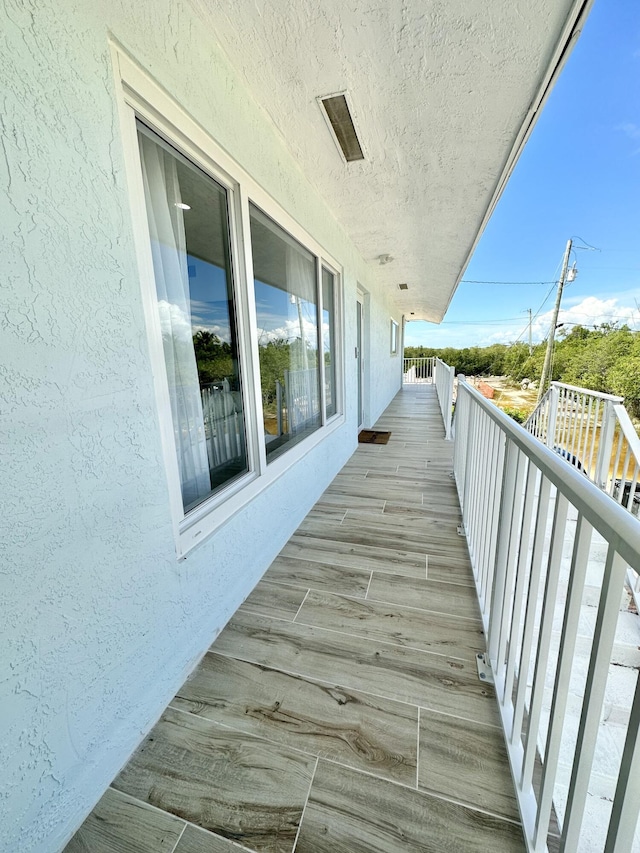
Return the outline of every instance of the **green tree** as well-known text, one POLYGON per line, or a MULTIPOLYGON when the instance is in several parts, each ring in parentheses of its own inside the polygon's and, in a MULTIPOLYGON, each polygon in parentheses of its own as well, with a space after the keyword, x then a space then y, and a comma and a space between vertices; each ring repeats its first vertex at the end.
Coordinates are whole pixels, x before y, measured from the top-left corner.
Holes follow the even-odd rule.
POLYGON ((206 330, 200 330, 193 337, 193 341, 200 382, 203 386, 229 379, 234 380, 236 375, 233 352, 230 344, 224 342, 215 334, 206 330))

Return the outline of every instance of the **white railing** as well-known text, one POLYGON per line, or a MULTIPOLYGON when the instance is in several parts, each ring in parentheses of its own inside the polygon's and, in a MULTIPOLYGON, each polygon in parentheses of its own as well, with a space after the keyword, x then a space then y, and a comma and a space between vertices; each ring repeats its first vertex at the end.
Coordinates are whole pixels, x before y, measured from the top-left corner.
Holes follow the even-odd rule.
POLYGON ((403 358, 403 384, 413 384, 432 383, 434 375, 436 358, 432 357, 418 357, 414 358, 403 358))
POLYGON ((451 433, 453 409, 454 390, 455 368, 448 365, 440 359, 436 357, 435 361, 434 374, 437 395, 445 429, 445 436, 447 440, 451 440, 451 433))
POLYGON ((627 567, 640 568, 640 524, 582 475, 489 402, 459 376, 455 418, 454 472, 483 621, 487 637, 487 655, 493 675, 528 851, 546 851, 548 835, 561 834, 560 849, 567 853, 585 849, 619 853, 632 850, 640 801, 640 688, 637 681, 620 761, 608 754, 611 790, 598 800, 599 809, 610 804, 606 837, 599 840, 587 807, 595 751, 598 739, 616 627, 627 567), (587 666, 575 666, 576 656, 586 641, 581 607, 588 574, 589 590, 595 585, 594 574, 599 575, 596 618, 590 622, 587 666))
POLYGON ((591 480, 632 513, 638 515, 640 494, 636 495, 636 486, 640 490, 640 440, 623 404, 623 398, 561 383, 554 382, 525 424, 525 429, 565 458, 570 463, 587 474, 591 480))

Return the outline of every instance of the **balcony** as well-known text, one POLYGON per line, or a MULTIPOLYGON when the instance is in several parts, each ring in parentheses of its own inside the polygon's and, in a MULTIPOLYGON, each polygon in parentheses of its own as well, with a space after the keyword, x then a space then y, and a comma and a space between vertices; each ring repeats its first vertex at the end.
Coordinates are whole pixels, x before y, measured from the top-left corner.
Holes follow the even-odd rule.
POLYGON ((435 364, 433 384, 416 383, 401 390, 375 427, 392 433, 387 445, 360 445, 166 709, 163 716, 66 849, 70 852, 121 850, 230 853, 238 849, 269 853, 461 851, 635 851, 640 849, 637 821, 640 799, 640 699, 635 648, 615 649, 621 601, 640 568, 640 526, 634 515, 572 465, 513 422, 459 377, 453 442, 447 441, 452 383, 449 367, 435 364), (609 699, 620 686, 620 666, 624 666, 628 704, 609 699))
POLYGON ((392 433, 387 445, 360 445, 173 700, 158 723, 67 847, 67 853, 110 853, 117 850, 229 853, 242 849, 264 853, 332 853, 362 851, 521 851, 525 846, 494 689, 479 677, 475 658, 486 646, 466 541, 458 532, 462 520, 452 471, 453 443, 446 441, 435 385, 419 384, 401 391, 375 427, 392 433))

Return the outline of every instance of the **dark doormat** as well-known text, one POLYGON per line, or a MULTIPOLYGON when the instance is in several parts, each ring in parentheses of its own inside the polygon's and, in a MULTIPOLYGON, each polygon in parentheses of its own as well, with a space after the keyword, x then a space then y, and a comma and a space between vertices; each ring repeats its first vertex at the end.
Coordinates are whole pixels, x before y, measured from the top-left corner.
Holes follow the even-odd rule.
POLYGON ((362 430, 358 436, 358 443, 386 445, 387 444, 391 435, 391 432, 387 432, 370 430, 362 430))

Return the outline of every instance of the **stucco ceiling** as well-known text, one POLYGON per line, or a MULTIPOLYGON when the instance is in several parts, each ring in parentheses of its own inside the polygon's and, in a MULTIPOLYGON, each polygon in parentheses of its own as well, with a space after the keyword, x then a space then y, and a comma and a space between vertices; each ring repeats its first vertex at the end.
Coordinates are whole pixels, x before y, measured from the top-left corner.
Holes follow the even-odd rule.
POLYGON ((557 72, 566 57, 591 0, 296 0, 226 0, 191 0, 212 27, 212 33, 275 124, 304 171, 408 319, 441 320, 480 235, 557 72), (346 90, 366 160, 348 164, 340 156, 317 98, 346 90), (377 257, 388 253, 394 259, 382 266, 377 257), (398 283, 407 283, 408 289, 400 292, 398 283))

